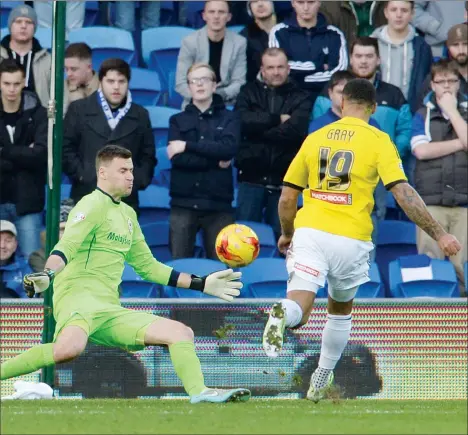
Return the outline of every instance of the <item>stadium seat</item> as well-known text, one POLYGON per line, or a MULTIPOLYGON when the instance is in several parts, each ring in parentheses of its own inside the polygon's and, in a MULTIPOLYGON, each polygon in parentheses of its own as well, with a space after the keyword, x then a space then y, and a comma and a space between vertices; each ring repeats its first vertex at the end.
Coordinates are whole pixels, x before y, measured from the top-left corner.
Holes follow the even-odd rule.
POLYGON ((69 43, 86 42, 92 50, 93 69, 98 70, 102 62, 109 58, 120 58, 131 64, 135 58, 135 46, 131 33, 122 29, 111 27, 102 27, 98 26, 94 27, 85 27, 69 31, 69 43))
POLYGON ((7 34, 3 33, 4 28, 8 28, 8 18, 11 11, 13 9, 19 5, 24 3, 25 2, 15 1, 1 1, 0 4, 0 27, 2 30, 1 36, 0 40, 1 39, 7 34))
POLYGON ((129 86, 132 96, 132 100, 136 103, 145 106, 150 106, 157 105, 160 99, 162 90, 161 89, 161 85, 158 73, 147 69, 133 67, 131 73, 131 78, 129 86))
POLYGON ((174 6, 174 2, 172 1, 161 1, 160 18, 160 26, 166 26, 175 24, 178 20, 174 6))
POLYGON ((236 221, 237 224, 242 224, 247 226, 251 228, 257 235, 259 239, 260 243, 260 248, 259 257, 262 258, 269 257, 273 257, 276 252, 276 239, 273 230, 269 225, 262 223, 250 221, 236 221))
POLYGON ((122 277, 121 290, 122 290, 120 298, 150 298, 159 297, 157 284, 151 283, 144 280, 137 274, 130 265, 126 264, 124 270, 122 277))
POLYGON ((390 291, 392 297, 400 298, 417 297, 459 297, 459 291, 455 268, 449 261, 432 259, 426 255, 413 255, 400 257, 396 260, 391 262, 389 266, 390 291))
POLYGON ((401 220, 404 213, 399 207, 395 200, 393 195, 391 192, 387 192, 386 201, 386 212, 385 219, 388 220, 401 220))
POLYGON ((247 297, 262 298, 278 298, 285 297, 288 277, 285 260, 278 258, 259 258, 251 264, 241 269, 243 275, 242 280, 244 284, 243 294, 247 297))
MULTIPOLYGON (((178 271, 200 276, 204 276, 219 270, 227 269, 223 263, 211 259, 191 258, 179 259, 166 263, 178 271)), ((174 298, 209 298, 213 299, 214 297, 210 296, 198 291, 175 288, 176 287, 165 286, 163 290, 163 297, 174 298)))
POLYGON ((139 191, 140 211, 139 221, 141 225, 163 221, 168 221, 170 210, 170 198, 168 189, 160 186, 150 185, 143 191, 139 191))
POLYGON ((402 221, 384 220, 379 222, 378 233, 378 237, 376 251, 376 262, 380 270, 382 279, 387 289, 389 288, 388 267, 389 263, 397 259, 398 257, 417 254, 416 239, 416 226, 412 222, 402 221))
POLYGON ((158 162, 155 168, 153 182, 157 185, 168 188, 170 187, 171 163, 168 157, 166 147, 161 147, 156 149, 156 157, 158 162))
POLYGON ((228 30, 230 30, 234 32, 239 33, 247 26, 244 25, 235 25, 231 26, 227 26, 228 30))
POLYGON ((185 11, 187 19, 187 25, 195 29, 199 29, 205 25, 205 23, 202 17, 202 13, 204 8, 204 1, 186 1, 185 4, 185 11))
POLYGON ((84 27, 94 26, 96 24, 99 14, 99 2, 97 1, 86 1, 85 10, 84 27))
POLYGON ((468 296, 468 262, 466 262, 464 266, 464 276, 465 286, 465 290, 468 296))
POLYGON ((370 267, 369 273, 370 281, 360 286, 356 295, 356 298, 370 298, 385 297, 384 287, 381 278, 378 268, 377 264, 373 262, 370 267))
POLYGON ((155 140, 155 144, 156 148, 165 147, 167 146, 167 138, 169 126, 169 120, 171 116, 180 112, 179 110, 167 107, 153 106, 146 106, 145 108, 148 110, 152 127, 153 133, 155 140))
POLYGON ((142 31, 142 51, 143 59, 150 69, 157 71, 159 75, 163 89, 167 93, 164 103, 175 108, 180 108, 182 103, 182 98, 175 90, 175 78, 178 54, 183 38, 192 33, 194 29, 178 26, 169 26, 147 29, 142 31))
POLYGON ((172 258, 169 242, 169 222, 167 221, 160 221, 141 225, 141 228, 146 241, 154 257, 159 261, 165 263, 173 259, 172 258))

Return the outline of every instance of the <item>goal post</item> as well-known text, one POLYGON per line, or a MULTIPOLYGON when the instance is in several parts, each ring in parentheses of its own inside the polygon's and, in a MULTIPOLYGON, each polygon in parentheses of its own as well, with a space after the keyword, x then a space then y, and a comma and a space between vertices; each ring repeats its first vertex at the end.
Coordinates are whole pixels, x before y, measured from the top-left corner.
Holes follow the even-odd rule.
MULTIPOLYGON (((66 16, 66 1, 53 1, 52 58, 51 71, 50 96, 47 110, 48 116, 48 158, 47 181, 46 226, 46 252, 48 255, 58 241, 59 235, 62 167, 63 119, 64 71, 65 30, 66 16)), ((49 343, 53 341, 55 326, 53 314, 53 285, 49 290, 44 293, 44 325, 42 339, 42 343, 49 343)), ((42 380, 53 388, 54 384, 54 365, 42 369, 42 380)))

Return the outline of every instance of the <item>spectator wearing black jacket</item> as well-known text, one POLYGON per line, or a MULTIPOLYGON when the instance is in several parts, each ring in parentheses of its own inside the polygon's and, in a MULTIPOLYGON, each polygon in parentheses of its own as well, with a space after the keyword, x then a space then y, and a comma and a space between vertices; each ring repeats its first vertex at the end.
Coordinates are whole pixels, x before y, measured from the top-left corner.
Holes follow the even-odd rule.
POLYGON ((246 78, 248 83, 255 80, 260 70, 261 64, 261 58, 264 51, 268 47, 269 39, 269 33, 273 27, 277 24, 277 20, 273 1, 265 0, 253 0, 247 2, 247 8, 248 14, 254 19, 239 33, 247 39, 247 73, 246 78))
POLYGON ((216 89, 216 75, 211 65, 199 63, 191 66, 187 74, 188 84, 192 99, 183 112, 172 116, 170 120, 167 153, 172 162, 170 193, 171 197, 170 232, 170 242, 171 252, 174 259, 193 256, 197 231, 202 229, 207 257, 216 259, 215 240, 220 230, 225 226, 234 222, 232 206, 233 196, 233 179, 232 160, 237 153, 240 133, 240 124, 237 114, 226 109, 222 97, 214 93, 216 89))
POLYGON ((3 60, 0 67, 0 219, 14 223, 18 230, 18 236, 20 251, 26 257, 40 247, 40 233, 42 225, 45 200, 45 191, 47 164, 47 114, 36 93, 24 89, 25 85, 25 69, 13 60, 3 60))
POLYGON ((241 117, 242 137, 239 151, 236 157, 239 183, 237 219, 261 222, 265 208, 265 222, 272 226, 277 237, 282 233, 277 210, 283 178, 290 163, 295 156, 307 134, 312 102, 307 91, 302 90, 289 77, 290 70, 285 52, 279 48, 268 48, 262 56, 261 77, 252 83, 248 83, 241 88, 235 108, 241 117))
POLYGON ((134 167, 134 186, 131 195, 123 200, 138 212, 138 190, 144 190, 151 182, 156 163, 155 152, 155 144, 148 112, 141 106, 132 102, 131 94, 128 88, 130 77, 130 66, 124 61, 120 59, 108 59, 101 64, 99 72, 100 89, 88 97, 71 103, 67 112, 64 123, 63 158, 63 168, 65 173, 72 181, 71 197, 76 203, 84 196, 95 190, 96 182, 95 160, 98 150, 110 142, 115 143, 128 149, 132 152, 134 167))

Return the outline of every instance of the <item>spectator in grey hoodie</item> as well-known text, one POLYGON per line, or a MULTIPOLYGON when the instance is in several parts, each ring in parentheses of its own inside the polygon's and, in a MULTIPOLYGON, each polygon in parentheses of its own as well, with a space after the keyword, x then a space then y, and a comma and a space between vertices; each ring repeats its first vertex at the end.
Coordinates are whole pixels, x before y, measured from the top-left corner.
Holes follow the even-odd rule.
POLYGON ((462 23, 465 11, 465 5, 463 1, 457 0, 433 0, 429 1, 415 0, 415 11, 413 21, 413 25, 418 29, 425 34, 426 42, 431 46, 433 56, 437 57, 441 57, 443 53, 444 44, 447 39, 449 29, 455 25, 462 23))
POLYGON ((414 4, 410 1, 387 1, 384 11, 388 24, 375 30, 371 36, 378 39, 381 63, 382 80, 399 88, 410 105, 413 114, 419 109, 418 98, 422 83, 430 71, 432 60, 431 49, 421 36, 417 35, 414 27, 410 24, 414 11, 414 4))

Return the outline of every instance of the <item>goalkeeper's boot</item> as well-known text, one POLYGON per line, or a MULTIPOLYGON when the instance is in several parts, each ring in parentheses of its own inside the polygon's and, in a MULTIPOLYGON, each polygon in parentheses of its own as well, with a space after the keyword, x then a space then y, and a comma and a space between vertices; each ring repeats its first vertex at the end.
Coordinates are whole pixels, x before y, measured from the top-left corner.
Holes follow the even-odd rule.
POLYGON ((52 388, 48 385, 44 383, 40 383, 21 381, 16 381, 13 386, 14 387, 15 393, 9 396, 5 396, 0 399, 3 400, 24 400, 47 399, 53 399, 53 392, 52 388))
POLYGON ((198 395, 190 397, 190 403, 194 404, 202 402, 218 403, 235 402, 245 402, 249 400, 251 396, 250 390, 242 388, 232 389, 220 389, 208 388, 198 395))
POLYGON ((283 346, 283 337, 285 328, 286 316, 285 310, 281 302, 273 304, 263 335, 263 348, 268 357, 277 358, 283 346))
POLYGON ((334 379, 334 375, 332 371, 329 372, 325 385, 321 386, 317 386, 316 378, 317 378, 316 372, 313 373, 311 377, 310 387, 307 393, 307 399, 317 403, 321 400, 327 397, 328 393, 331 391, 333 385, 334 379))

